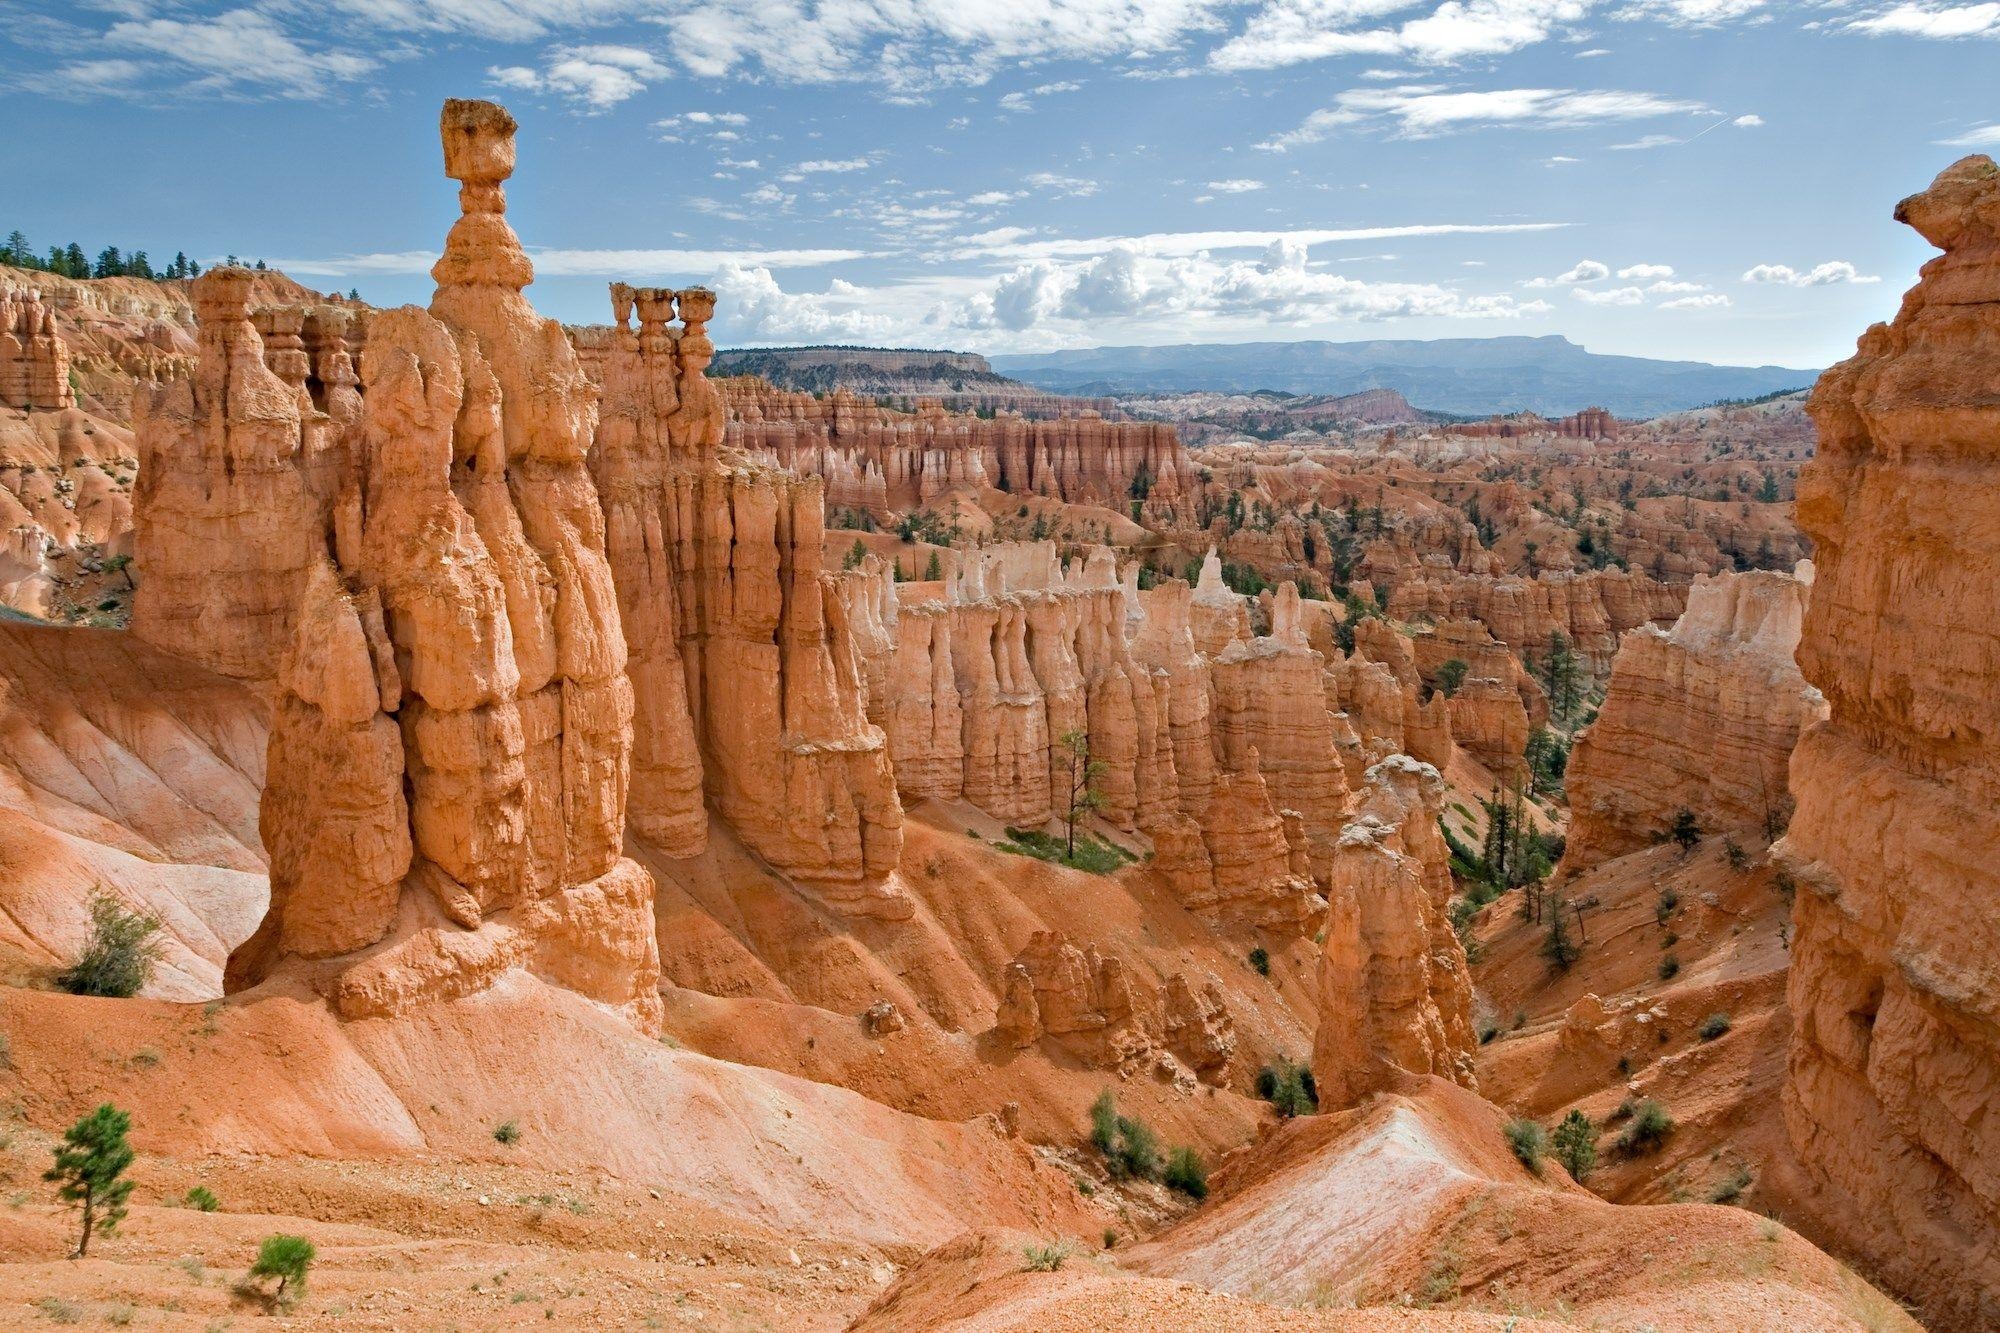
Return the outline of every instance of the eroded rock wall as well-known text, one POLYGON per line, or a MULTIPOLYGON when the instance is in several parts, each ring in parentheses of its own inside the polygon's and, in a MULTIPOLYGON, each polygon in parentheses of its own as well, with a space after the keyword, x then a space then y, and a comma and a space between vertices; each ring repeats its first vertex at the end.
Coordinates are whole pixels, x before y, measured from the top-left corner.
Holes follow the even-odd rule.
POLYGON ((1797 577, 1768 571, 1698 577, 1690 590, 1687 609, 1670 632, 1644 626, 1626 635, 1616 656, 1605 700, 1595 721, 1577 737, 1565 778, 1572 811, 1564 866, 1582 870, 1663 839, 1680 809, 1692 810, 1705 833, 1725 833, 1744 841, 1768 841, 1783 830, 1792 811, 1787 770, 1800 730, 1825 714, 1820 693, 1805 682, 1794 660, 1811 585, 1811 565, 1802 566, 1797 577))
POLYGON ((2000 599, 2000 356, 2000 168, 1977 155, 1957 162, 1895 213, 1938 249, 1891 323, 1870 327, 1852 358, 1823 374, 1808 405, 1821 437, 1819 456, 1799 477, 1799 522, 1815 543, 1817 574, 1797 656, 1805 677, 1825 694, 1832 714, 1801 737, 1790 772, 1798 809, 1781 849, 1799 880, 1788 992, 1794 1027, 1783 1113, 1798 1153, 1823 1192, 1815 1210, 1823 1226, 1922 1308, 1934 1327, 1990 1328, 2000 1319, 2000 821, 2000 599))

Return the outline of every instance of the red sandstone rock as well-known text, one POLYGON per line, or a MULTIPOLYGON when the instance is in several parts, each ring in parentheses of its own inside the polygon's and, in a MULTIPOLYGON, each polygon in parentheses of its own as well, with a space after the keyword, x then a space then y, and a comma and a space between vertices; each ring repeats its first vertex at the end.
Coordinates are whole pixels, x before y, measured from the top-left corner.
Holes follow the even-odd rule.
POLYGON ((1805 677, 1825 694, 1832 716, 1802 735, 1790 771, 1798 808, 1782 850, 1800 879, 1788 993, 1794 1027, 1784 1114, 1796 1149, 1823 1192, 1815 1211, 1830 1233, 1863 1254, 1943 1327, 1991 1327, 2000 1319, 2000 1117, 1991 1112, 2000 1074, 2000 827, 1993 816, 2000 785, 2000 664, 1992 646, 2000 638, 1994 457, 2000 441, 2000 362, 1991 353, 2000 320, 2000 169, 1986 156, 1961 159, 1896 213, 1939 249, 1892 323, 1871 326, 1853 357, 1822 375, 1808 407, 1821 433, 1820 455, 1800 476, 1799 520, 1816 545, 1817 575, 1797 656, 1805 677))
POLYGON ((1565 779, 1573 813, 1563 866, 1580 870, 1662 839, 1680 809, 1694 811, 1704 832, 1766 841, 1782 830, 1792 812, 1786 770, 1799 731, 1826 712, 1818 691, 1806 684, 1793 660, 1810 589, 1811 566, 1804 566, 1800 578, 1765 571, 1697 579, 1687 609, 1670 633, 1644 626, 1624 637, 1597 720, 1577 737, 1565 779))
POLYGON ((1333 863, 1319 979, 1320 1017, 1314 1044, 1313 1069, 1323 1107, 1343 1108, 1392 1083, 1397 1071, 1437 1074, 1472 1087, 1475 1043, 1470 1017, 1471 983, 1462 947, 1450 923, 1446 906, 1452 891, 1449 857, 1437 820, 1443 808, 1443 783, 1436 771, 1405 756, 1393 756, 1369 769, 1355 818, 1342 832, 1333 863))

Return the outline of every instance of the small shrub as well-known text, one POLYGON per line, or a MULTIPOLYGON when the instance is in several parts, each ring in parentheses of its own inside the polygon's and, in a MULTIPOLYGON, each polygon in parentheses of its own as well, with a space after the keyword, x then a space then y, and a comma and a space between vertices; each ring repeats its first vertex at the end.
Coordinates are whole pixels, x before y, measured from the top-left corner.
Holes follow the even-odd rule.
POLYGON ((80 956, 55 978, 61 989, 76 995, 128 998, 138 993, 150 978, 160 953, 160 942, 154 938, 161 926, 158 918, 126 909, 116 897, 99 889, 90 899, 91 934, 80 956))
POLYGON ((1261 975, 1269 977, 1271 968, 1269 952, 1263 946, 1257 946, 1250 951, 1248 958, 1251 967, 1261 975))
POLYGON ((1114 1179, 1160 1179, 1165 1166, 1156 1135, 1144 1122, 1117 1114, 1114 1096, 1106 1089, 1092 1105, 1092 1142, 1105 1156, 1107 1168, 1114 1179))
POLYGON ((1676 955, 1669 953, 1662 958, 1657 970, 1657 974, 1660 980, 1665 981, 1673 979, 1680 970, 1680 963, 1676 955))
POLYGON ((1738 1163, 1729 1174, 1714 1186, 1709 1195, 1709 1202, 1734 1206, 1754 1181, 1754 1177, 1745 1164, 1738 1163))
POLYGON ((47 1297, 34 1303, 52 1323, 67 1324, 80 1322, 83 1315, 82 1309, 71 1302, 55 1297, 47 1297))
POLYGON ((1661 890, 1656 905, 1656 923, 1663 926, 1678 905, 1679 901, 1678 896, 1675 890, 1670 888, 1661 890))
POLYGON ((1205 1199, 1207 1192, 1206 1166, 1199 1153, 1191 1147, 1177 1147, 1168 1155, 1163 1179, 1166 1186, 1197 1200, 1205 1199))
POLYGON ((1118 1238, 1115 1229, 1107 1227, 1103 1232, 1102 1243, 1104 1249, 1109 1250, 1115 1248, 1118 1238))
POLYGON ((1701 841, 1702 831, 1697 818, 1692 810, 1683 807, 1674 814, 1669 830, 1669 837, 1686 853, 1701 841))
POLYGON ((1548 1147, 1548 1136, 1542 1125, 1531 1119, 1516 1119, 1505 1126, 1504 1132, 1510 1148, 1518 1159, 1534 1174, 1541 1175, 1543 1157, 1548 1147))
POLYGON ((1490 1044, 1498 1034, 1498 1028, 1490 1023, 1482 1026, 1479 1031, 1479 1041, 1481 1045, 1490 1044))
POLYGON ((310 1241, 300 1236, 277 1234, 266 1238, 261 1245, 256 1259, 249 1271, 248 1278, 252 1281, 275 1276, 279 1283, 271 1296, 282 1303, 303 1289, 308 1272, 316 1257, 316 1249, 310 1241))
POLYGON ((1732 838, 1726 838, 1724 846, 1726 859, 1731 869, 1742 870, 1748 865, 1748 856, 1744 849, 1732 838))
POLYGON ((1678 933, 1670 930, 1660 939, 1660 946, 1662 950, 1670 949, 1678 943, 1679 938, 1678 933))
POLYGON ((189 1189, 180 1200, 184 1206, 207 1213, 215 1212, 219 1207, 219 1198, 205 1186, 196 1186, 189 1189))
POLYGON ((1257 1076, 1255 1085, 1258 1095, 1272 1104, 1281 1117, 1288 1118, 1316 1113, 1318 1104, 1316 1087, 1310 1067, 1302 1063, 1295 1064, 1280 1054, 1274 1062, 1261 1068, 1257 1076))
POLYGON ((1596 1145, 1597 1130, 1589 1117, 1579 1110, 1572 1109, 1559 1124, 1551 1137, 1550 1145, 1553 1153, 1573 1178, 1581 1183, 1594 1168, 1597 1154, 1596 1145))
POLYGON ((1705 1042, 1712 1041, 1727 1033, 1732 1028, 1732 1019, 1728 1013, 1719 1011, 1708 1015, 1699 1026, 1698 1031, 1701 1040, 1705 1042))
POLYGON ((1045 1244, 1031 1244, 1024 1246, 1023 1251, 1026 1262, 1026 1271, 1041 1272, 1052 1272, 1059 1271, 1073 1251, 1073 1243, 1067 1239, 1045 1244))
POLYGON ((1618 1149, 1627 1155, 1638 1155, 1656 1151, 1672 1133, 1675 1127, 1672 1117, 1660 1103, 1649 1098, 1632 1106, 1630 1122, 1617 1140, 1618 1149))
POLYGON ((496 1141, 504 1145, 511 1145, 517 1142, 521 1136, 521 1131, 516 1122, 510 1119, 497 1126, 493 1131, 493 1136, 496 1141))
POLYGON ((1525 1009, 1517 1009, 1512 1020, 1512 1029, 1518 1031, 1525 1027, 1528 1017, 1525 1009))

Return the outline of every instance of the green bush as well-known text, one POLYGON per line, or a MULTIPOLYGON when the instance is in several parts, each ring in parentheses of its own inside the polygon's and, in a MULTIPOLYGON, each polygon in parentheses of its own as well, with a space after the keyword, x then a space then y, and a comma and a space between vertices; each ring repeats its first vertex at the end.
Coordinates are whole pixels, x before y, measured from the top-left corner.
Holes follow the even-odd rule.
POLYGON ((215 1194, 204 1186, 195 1186, 186 1191, 182 1199, 183 1206, 204 1212, 215 1212, 219 1206, 219 1200, 215 1194))
POLYGON ((1067 854, 1064 840, 1040 831, 1006 827, 1008 843, 994 844, 1000 850, 1027 856, 1099 875, 1110 875, 1138 858, 1116 844, 1081 830, 1077 832, 1074 856, 1067 854))
POLYGON ((1168 1155, 1163 1178, 1165 1185, 1196 1200, 1204 1199, 1208 1191, 1206 1166, 1199 1153, 1191 1147, 1177 1147, 1168 1155))
POLYGON ((57 1183, 60 1200, 81 1205, 81 1235, 73 1258, 85 1257, 93 1234, 112 1235, 127 1213, 127 1202, 135 1183, 122 1177, 137 1156, 128 1141, 131 1116, 107 1103, 80 1119, 65 1133, 62 1142, 54 1148, 54 1165, 43 1174, 45 1180, 57 1183))
POLYGON ((1073 1250, 1073 1242, 1066 1240, 1043 1244, 1031 1244, 1024 1246, 1023 1252, 1026 1260, 1026 1271, 1043 1272, 1059 1271, 1073 1250))
POLYGON ((1596 1146, 1597 1130, 1589 1117, 1579 1110, 1572 1109, 1559 1124, 1551 1137, 1551 1150, 1574 1180, 1583 1181, 1595 1166, 1597 1153, 1596 1146))
POLYGON ((83 951, 71 966, 57 975, 57 985, 71 994, 123 998, 135 996, 149 979, 160 955, 160 943, 154 937, 161 928, 158 918, 127 910, 115 896, 101 890, 94 892, 88 904, 93 928, 83 951))
POLYGON ((281 1302, 304 1288, 308 1271, 316 1257, 316 1248, 305 1237, 277 1234, 266 1238, 262 1243, 248 1276, 253 1280, 275 1276, 279 1280, 273 1296, 281 1302))
POLYGON ((1310 1067, 1304 1063, 1294 1064, 1281 1054, 1272 1063, 1261 1068, 1256 1078, 1255 1087, 1258 1095, 1272 1104, 1281 1117, 1288 1118, 1316 1113, 1318 1104, 1316 1086, 1310 1067))
POLYGON ((517 1123, 511 1119, 502 1123, 493 1130, 493 1136, 495 1140, 503 1145, 511 1145, 517 1142, 521 1136, 521 1131, 517 1123))
POLYGON ((1504 1133, 1510 1148, 1518 1159, 1534 1174, 1541 1175, 1543 1157, 1548 1147, 1548 1136, 1542 1125, 1531 1119, 1516 1119, 1505 1126, 1504 1133))
POLYGON ((1700 1025, 1697 1033, 1704 1042, 1716 1040, 1732 1028, 1732 1017, 1726 1012, 1718 1011, 1707 1016, 1700 1025))
POLYGON ((1105 1157, 1108 1171, 1114 1179, 1160 1180, 1165 1164, 1156 1135, 1144 1122, 1117 1114, 1113 1093, 1106 1089, 1093 1104, 1091 1140, 1105 1157))
POLYGON ((1262 946, 1256 946, 1249 952, 1248 959, 1250 964, 1260 975, 1269 977, 1271 968, 1269 952, 1262 946))
POLYGON ((1616 1142, 1619 1150, 1629 1156, 1653 1152, 1662 1146, 1675 1127, 1672 1117, 1660 1103, 1649 1098, 1634 1105, 1627 1103, 1630 1108, 1630 1120, 1616 1142))
POLYGON ((1657 969, 1657 974, 1660 980, 1665 981, 1673 979, 1679 973, 1681 965, 1676 955, 1669 953, 1661 959, 1657 969))
POLYGON ((1661 890, 1656 905, 1656 923, 1663 926, 1679 903, 1678 895, 1675 890, 1669 888, 1661 890))

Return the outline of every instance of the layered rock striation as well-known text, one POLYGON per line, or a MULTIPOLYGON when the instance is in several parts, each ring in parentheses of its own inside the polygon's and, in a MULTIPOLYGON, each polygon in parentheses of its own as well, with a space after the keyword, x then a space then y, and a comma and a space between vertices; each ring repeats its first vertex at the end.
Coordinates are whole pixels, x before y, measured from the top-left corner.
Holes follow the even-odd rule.
POLYGON ((1788 993, 1794 1026, 1783 1112, 1794 1143, 1823 1196, 1816 1210, 1826 1231, 1859 1253, 1940 1327, 1989 1328, 2000 1316, 2000 912, 2000 651, 2000 606, 1991 593, 2000 572, 2000 358, 2000 167, 1977 155, 1948 167, 1926 191, 1901 202, 1895 215, 1944 253, 1928 261, 1892 323, 1871 326, 1853 357, 1822 375, 1809 403, 1822 446, 1799 480, 1799 521, 1816 545, 1818 572, 1797 656, 1805 677, 1825 694, 1832 713, 1802 736, 1790 766, 1797 811, 1781 849, 1799 879, 1788 993))
POLYGON ((1395 754, 1368 769, 1354 817, 1342 830, 1331 867, 1324 941, 1318 973, 1319 1009, 1312 1064, 1322 1106, 1341 1109, 1393 1084, 1402 1073, 1435 1074, 1472 1087, 1475 1040, 1470 1013, 1472 986, 1463 948, 1449 920, 1448 905, 1452 892, 1449 852, 1439 825, 1445 786, 1435 768, 1395 754))
POLYGON ((1670 632, 1642 626, 1623 639, 1599 716, 1576 740, 1565 778, 1572 811, 1564 866, 1578 871, 1663 839, 1680 810, 1692 811, 1704 833, 1726 833, 1742 840, 1770 841, 1784 829, 1792 810, 1787 770, 1800 730, 1826 714, 1821 694, 1807 683, 1793 660, 1811 588, 1812 566, 1806 563, 1795 576, 1763 571, 1698 578, 1690 590, 1687 609, 1670 632))
POLYGON ((1108 421, 1091 408, 1052 418, 1033 419, 1010 412, 989 416, 947 413, 937 400, 922 399, 910 413, 881 407, 842 387, 823 397, 775 389, 753 378, 723 381, 729 417, 728 442, 778 466, 825 479, 828 506, 866 511, 878 516, 927 505, 952 488, 983 487, 1123 510, 1157 492, 1163 501, 1189 493, 1196 485, 1196 472, 1171 425, 1156 422, 1108 421))
POLYGON ((0 405, 26 410, 61 410, 77 405, 70 379, 69 351, 58 335, 53 308, 43 302, 37 289, 0 288, 0 405))
POLYGON ((505 218, 502 184, 514 168, 513 121, 492 103, 450 101, 441 116, 447 174, 459 180, 462 215, 448 237, 430 310, 404 306, 373 319, 357 387, 329 361, 315 402, 304 317, 248 312, 249 272, 214 269, 195 283, 204 354, 197 378, 154 393, 141 416, 141 444, 160 465, 141 520, 141 560, 149 568, 137 619, 156 641, 276 682, 277 696, 260 822, 271 871, 271 905, 256 933, 230 956, 224 983, 240 991, 285 970, 308 978, 349 1018, 380 1016, 479 988, 519 966, 654 1025, 661 1016, 650 876, 622 855, 632 710, 625 645, 597 495, 585 463, 596 415, 595 397, 559 325, 538 318, 521 293, 533 271, 505 218), (253 557, 217 574, 199 559, 241 526, 258 501, 253 557), (235 634, 205 646, 200 634, 235 634))

